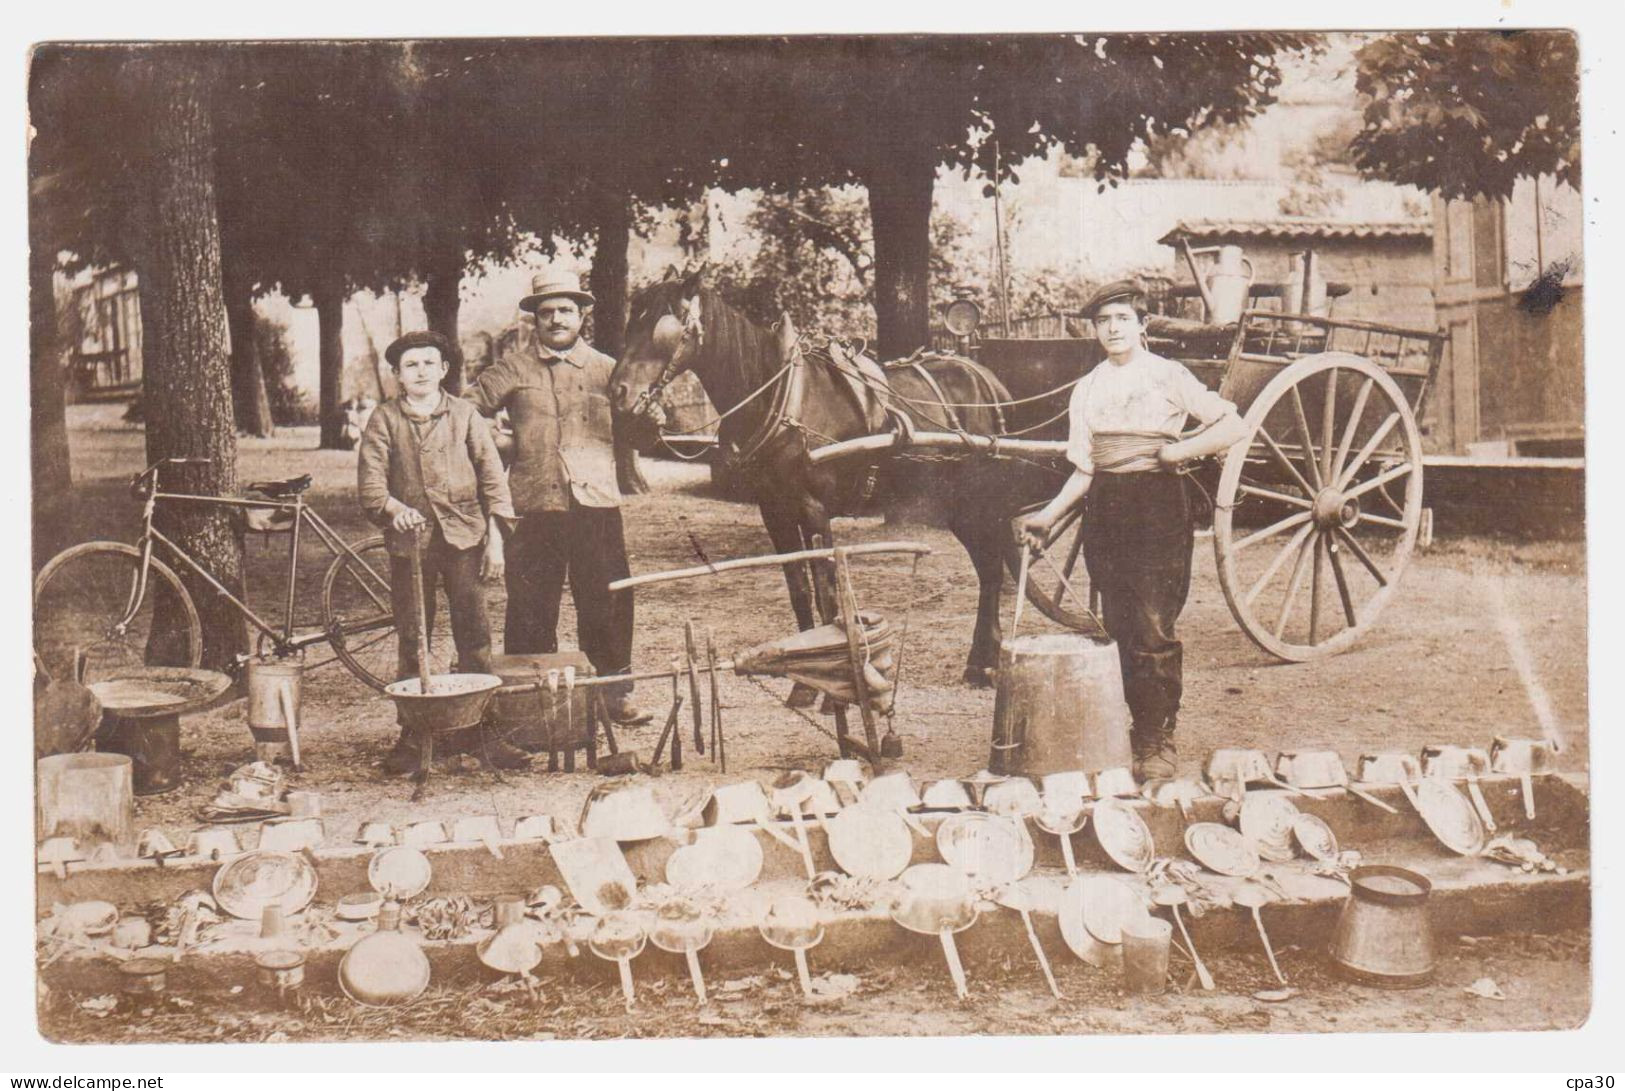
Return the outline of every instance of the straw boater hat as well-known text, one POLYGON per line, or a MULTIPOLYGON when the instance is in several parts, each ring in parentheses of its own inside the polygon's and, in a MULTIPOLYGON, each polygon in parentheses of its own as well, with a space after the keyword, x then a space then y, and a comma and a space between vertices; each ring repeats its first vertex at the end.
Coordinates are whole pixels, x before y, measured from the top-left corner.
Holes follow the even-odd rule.
POLYGON ((564 296, 571 298, 584 307, 593 305, 595 301, 593 296, 581 288, 579 276, 572 272, 547 272, 534 275, 530 293, 519 302, 520 310, 533 313, 543 300, 551 297, 564 296))

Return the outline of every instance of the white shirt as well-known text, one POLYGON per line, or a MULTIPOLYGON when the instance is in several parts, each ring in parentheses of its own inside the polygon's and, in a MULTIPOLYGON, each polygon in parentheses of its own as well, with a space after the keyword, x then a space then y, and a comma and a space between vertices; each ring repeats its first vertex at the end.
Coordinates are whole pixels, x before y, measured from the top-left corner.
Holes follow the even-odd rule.
POLYGON ((1095 473, 1093 446, 1096 433, 1157 433, 1176 441, 1189 416, 1207 425, 1236 410, 1234 405, 1203 385, 1184 365, 1142 349, 1125 364, 1104 360, 1074 386, 1069 405, 1069 433, 1066 457, 1073 466, 1086 473, 1095 473))

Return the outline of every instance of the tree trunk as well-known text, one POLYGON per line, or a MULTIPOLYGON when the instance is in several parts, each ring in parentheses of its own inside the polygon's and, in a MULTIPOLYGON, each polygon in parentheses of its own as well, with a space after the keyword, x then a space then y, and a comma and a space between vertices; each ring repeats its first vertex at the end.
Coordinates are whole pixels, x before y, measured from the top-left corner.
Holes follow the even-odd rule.
POLYGON ((225 287, 226 314, 230 341, 230 366, 236 428, 250 436, 267 437, 273 434, 273 422, 266 384, 256 346, 252 290, 236 278, 228 278, 225 287))
POLYGON ((49 520, 41 517, 69 495, 71 484, 70 451, 65 416, 67 373, 63 363, 53 285, 55 247, 38 229, 43 215, 38 208, 30 208, 31 227, 29 266, 31 456, 36 551, 44 547, 49 520))
POLYGON ((905 149, 903 154, 876 165, 868 174, 867 183, 874 241, 874 277, 877 326, 877 348, 883 361, 901 357, 926 344, 929 336, 929 289, 930 219, 935 172, 932 156, 905 149))
MULTIPOLYGON (((155 52, 140 59, 136 84, 149 107, 144 130, 151 157, 139 174, 139 211, 135 243, 146 362, 143 387, 148 462, 177 457, 201 460, 196 464, 164 466, 161 472, 165 488, 198 495, 233 495, 237 490, 236 439, 229 370, 213 162, 213 134, 202 75, 188 60, 155 52)), ((229 509, 177 503, 159 510, 159 527, 237 596, 243 589, 243 545, 229 509)), ((201 616, 204 637, 203 666, 224 669, 248 647, 246 625, 234 608, 200 579, 186 579, 201 616)), ((162 640, 148 653, 163 662, 162 640)))
POLYGON ((464 258, 460 250, 449 250, 435 258, 427 271, 423 305, 429 330, 444 336, 454 348, 447 375, 442 384, 448 392, 461 395, 465 385, 464 369, 459 340, 460 285, 463 274, 464 258))
POLYGON ((324 449, 345 449, 343 431, 343 314, 344 298, 343 283, 340 278, 329 276, 316 285, 312 293, 319 324, 319 391, 320 447, 324 449))
MULTIPOLYGON (((596 302, 594 308, 594 347, 617 360, 623 352, 629 300, 629 251, 632 229, 631 208, 625 194, 616 194, 604 202, 600 210, 590 282, 596 302)), ((619 489, 628 496, 650 491, 640 467, 636 448, 622 438, 617 426, 614 445, 619 489)))

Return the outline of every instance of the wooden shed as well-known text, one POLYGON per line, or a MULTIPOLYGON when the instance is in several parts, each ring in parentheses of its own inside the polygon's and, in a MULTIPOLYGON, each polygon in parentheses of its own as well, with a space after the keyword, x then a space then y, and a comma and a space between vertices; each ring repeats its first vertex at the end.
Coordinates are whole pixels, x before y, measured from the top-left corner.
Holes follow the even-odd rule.
POLYGON ((1578 192, 1547 178, 1521 181, 1509 200, 1435 201, 1434 274, 1440 324, 1451 333, 1428 415, 1433 446, 1439 451, 1484 456, 1581 456, 1584 448, 1583 209, 1578 192))

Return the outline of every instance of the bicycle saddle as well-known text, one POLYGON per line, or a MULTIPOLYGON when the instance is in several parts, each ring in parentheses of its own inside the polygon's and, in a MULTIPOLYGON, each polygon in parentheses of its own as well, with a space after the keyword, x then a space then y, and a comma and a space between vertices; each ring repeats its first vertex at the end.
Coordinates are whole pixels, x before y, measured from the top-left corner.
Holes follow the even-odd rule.
POLYGON ((304 474, 297 477, 278 481, 253 482, 248 485, 249 489, 275 498, 290 497, 306 491, 312 484, 312 475, 304 474))

